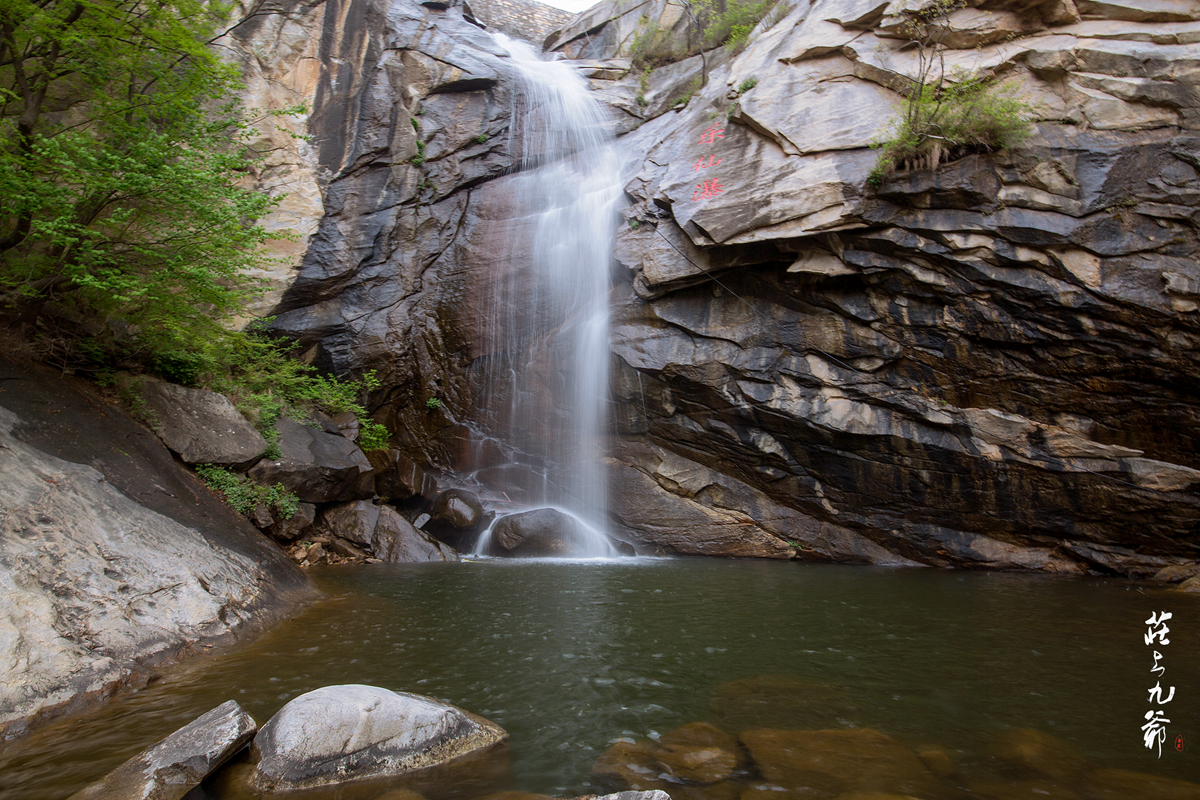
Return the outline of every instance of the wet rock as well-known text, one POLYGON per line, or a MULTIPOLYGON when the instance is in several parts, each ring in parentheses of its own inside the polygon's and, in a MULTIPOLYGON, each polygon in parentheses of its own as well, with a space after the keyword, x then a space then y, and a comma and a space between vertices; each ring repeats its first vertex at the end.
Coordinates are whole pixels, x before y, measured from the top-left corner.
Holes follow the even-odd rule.
POLYGON ((679 781, 690 784, 710 784, 730 779, 739 767, 741 760, 736 739, 710 724, 699 722, 682 726, 661 737, 653 755, 669 774, 679 781))
POLYGON ((140 394, 153 419, 153 428, 163 442, 185 462, 191 464, 212 464, 244 469, 254 464, 267 448, 265 439, 225 396, 211 391, 180 386, 144 377, 139 387, 140 394))
POLYGON ((458 556, 454 549, 412 526, 408 521, 392 508, 367 501, 356 501, 326 508, 322 515, 322 523, 328 530, 364 548, 382 561, 389 563, 405 563, 435 561, 458 561, 458 556))
POLYGON ((269 486, 280 482, 303 501, 312 503, 335 502, 371 497, 374 493, 374 473, 370 463, 358 446, 345 438, 301 425, 283 416, 276 424, 280 434, 280 456, 275 459, 265 459, 254 466, 248 474, 256 482, 269 486))
POLYGON ((918 757, 932 773, 944 778, 953 775, 957 769, 955 760, 948 748, 938 745, 931 745, 917 748, 916 752, 918 757))
POLYGON ((1195 593, 1200 593, 1200 574, 1187 579, 1174 588, 1175 590, 1184 592, 1195 593))
POLYGON ((251 741, 257 730, 256 722, 234 701, 229 701, 200 717, 123 764, 103 779, 72 795, 71 800, 179 800, 251 741))
POLYGON ((438 492, 436 480, 419 466, 399 451, 390 449, 370 451, 366 455, 376 473, 376 493, 389 502, 399 502, 418 500, 428 504, 435 500, 438 492))
POLYGON ((997 736, 991 746, 991 752, 1005 769, 1015 776, 1070 782, 1077 780, 1089 767, 1086 759, 1068 743, 1059 738, 1035 729, 1026 728, 1006 731, 997 736))
POLYGON ((492 527, 491 540, 502 554, 528 557, 566 555, 573 551, 579 538, 578 523, 573 517, 555 509, 545 508, 506 516, 497 520, 492 527))
POLYGON ((1170 565, 1161 569, 1153 575, 1152 579, 1156 581, 1170 583, 1179 583, 1195 576, 1200 575, 1200 563, 1191 562, 1189 563, 1170 565))
POLYGON ((310 418, 320 429, 328 433, 342 436, 352 441, 356 441, 359 433, 360 421, 355 413, 347 411, 332 415, 319 411, 313 411, 310 418))
POLYGON ((460 532, 471 531, 477 528, 484 519, 484 509, 477 496, 467 490, 459 489, 448 489, 439 494, 431 510, 433 521, 460 532))
POLYGON ((640 743, 622 740, 615 743, 602 753, 593 766, 590 778, 600 786, 632 790, 653 789, 664 786, 666 782, 659 777, 660 771, 651 753, 653 745, 648 741, 640 743))
POLYGON ((458 554, 452 547, 417 529, 402 516, 389 507, 382 507, 379 519, 376 525, 373 537, 372 549, 376 556, 388 563, 406 563, 440 561, 459 561, 458 554))
POLYGON ((434 767, 491 747, 507 739, 507 734, 493 723, 452 706, 420 696, 361 685, 323 687, 294 699, 269 720, 254 738, 251 756, 258 760, 250 783, 259 791, 282 791, 332 785, 371 778, 396 776, 434 767))
POLYGON ((878 731, 871 729, 800 731, 759 729, 742 733, 739 738, 766 781, 785 787, 806 787, 835 795, 853 792, 883 792, 920 796, 936 791, 939 782, 910 749, 878 731))

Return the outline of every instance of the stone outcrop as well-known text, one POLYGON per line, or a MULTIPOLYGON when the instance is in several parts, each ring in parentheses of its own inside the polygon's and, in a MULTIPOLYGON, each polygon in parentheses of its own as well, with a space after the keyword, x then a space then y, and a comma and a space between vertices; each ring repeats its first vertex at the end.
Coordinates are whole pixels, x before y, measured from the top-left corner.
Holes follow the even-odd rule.
POLYGON ((73 795, 69 800, 180 800, 207 777, 251 742, 258 729, 254 720, 234 701, 229 701, 198 718, 123 764, 104 778, 73 795))
POLYGON ((256 761, 250 783, 258 791, 296 790, 383 777, 392 777, 445 764, 488 749, 506 740, 508 735, 495 724, 463 710, 422 696, 361 685, 326 686, 292 699, 260 729, 252 744, 252 758, 256 761))
POLYGON ((540 48, 542 41, 551 33, 569 23, 575 15, 561 9, 533 0, 472 0, 470 7, 475 19, 493 30, 533 43, 540 48))
POLYGON ((26 729, 31 718, 48 718, 109 697, 119 689, 144 685, 158 665, 183 656, 198 646, 234 641, 275 621, 316 592, 286 557, 177 464, 155 436, 81 387, 78 391, 54 375, 23 370, 0 362, 0 649, 0 730, 12 736, 26 729))
POLYGON ((338 502, 372 497, 374 493, 374 473, 370 463, 359 447, 347 438, 305 426, 283 416, 276 424, 279 435, 280 456, 258 462, 248 473, 251 478, 262 485, 269 486, 279 483, 305 502, 314 503, 338 502))
MULTIPOLYGON (((709 54, 710 82, 679 111, 670 108, 700 68, 696 57, 643 76, 629 70, 628 55, 641 19, 680 34, 671 4, 598 5, 548 41, 552 48, 576 58, 614 114, 628 168, 626 223, 619 228, 612 342, 615 445, 611 462, 618 535, 644 551, 1148 575, 1197 558, 1200 408, 1187 390, 1198 371, 1200 276, 1196 271, 1200 66, 1195 47, 1200 14, 1189 4, 1161 8, 1127 0, 970 3, 950 19, 948 70, 993 75, 1034 106, 1034 135, 1019 147, 892 176, 875 190, 866 185, 877 155, 869 143, 885 135, 918 64, 897 27, 906 4, 853 0, 803 0, 757 26, 744 52, 709 54)), ((412 461, 449 469, 477 468, 486 421, 471 420, 481 366, 508 355, 485 350, 488 286, 513 271, 531 231, 510 203, 516 161, 504 132, 515 93, 504 53, 453 4, 442 10, 400 0, 328 2, 249 22, 232 35, 245 59, 257 47, 279 75, 304 75, 314 107, 306 122, 316 137, 307 168, 324 193, 321 219, 277 309, 276 330, 297 339, 312 362, 342 374, 377 368, 383 385, 370 402, 412 461)), ((499 490, 518 456, 499 447, 477 477, 499 490)))
POLYGON ((527 557, 565 555, 571 553, 575 542, 580 536, 579 523, 571 516, 552 508, 543 508, 504 516, 496 521, 491 530, 491 542, 497 554, 527 557))
POLYGON ((453 549, 416 528, 392 508, 362 500, 327 508, 323 513, 323 524, 336 536, 364 548, 381 561, 389 563, 405 563, 435 561, 458 561, 458 555, 453 549))
POLYGON ((186 463, 223 465, 245 468, 255 463, 268 447, 265 439, 225 396, 214 392, 181 386, 150 378, 143 378, 136 388, 151 418, 150 423, 161 440, 186 463))

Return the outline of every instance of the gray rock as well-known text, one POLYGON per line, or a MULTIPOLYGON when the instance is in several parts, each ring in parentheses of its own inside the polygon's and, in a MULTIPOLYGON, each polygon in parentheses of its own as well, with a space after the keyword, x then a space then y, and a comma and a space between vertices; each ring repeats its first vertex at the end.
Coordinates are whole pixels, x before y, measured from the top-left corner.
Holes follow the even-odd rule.
POLYGON ((107 699, 122 687, 142 687, 152 673, 147 664, 186 656, 190 646, 233 640, 276 621, 313 590, 282 552, 210 494, 148 431, 95 398, 83 396, 52 374, 31 374, 0 362, 7 408, 0 410, 0 633, 0 644, 7 656, 0 665, 0 730, 10 737, 27 728, 30 716, 43 719, 107 699))
POLYGON ((285 519, 279 516, 277 511, 273 511, 272 522, 269 532, 272 538, 281 543, 289 542, 299 538, 310 531, 316 519, 316 506, 311 503, 300 502, 298 506, 296 513, 285 519))
POLYGON ((507 739, 507 734, 495 724, 455 707, 425 697, 362 685, 343 685, 320 688, 292 700, 263 726, 253 741, 252 753, 257 762, 250 782, 258 791, 281 791, 331 785, 370 778, 396 776, 447 763, 459 757, 483 751, 507 739))
POLYGON ((126 762, 104 778, 71 796, 70 800, 179 800, 230 758, 250 743, 257 731, 257 723, 234 701, 229 701, 203 715, 126 762))
POLYGON ((570 554, 579 535, 577 522, 573 517, 551 508, 543 508, 502 517, 493 524, 491 540, 502 554, 531 557, 542 556, 561 556, 570 554))
POLYGON ((376 493, 390 501, 406 501, 419 499, 421 502, 432 503, 436 497, 438 492, 436 479, 396 449, 369 451, 366 455, 375 470, 376 480, 376 493))
POLYGON ((253 480, 267 486, 281 483, 303 501, 313 503, 334 502, 371 497, 374 493, 374 474, 370 463, 357 445, 343 437, 304 426, 284 416, 276 423, 280 434, 280 454, 279 458, 260 461, 248 473, 253 480))
POLYGON ((224 395, 204 390, 185 387, 147 378, 140 385, 141 396, 153 416, 153 428, 164 443, 186 463, 226 465, 237 468, 248 467, 258 460, 268 446, 265 439, 224 395))
POLYGON ((392 508, 362 500, 325 508, 322 515, 323 524, 330 532, 365 548, 382 561, 390 563, 405 563, 435 561, 458 561, 458 556, 454 549, 419 531, 392 508))

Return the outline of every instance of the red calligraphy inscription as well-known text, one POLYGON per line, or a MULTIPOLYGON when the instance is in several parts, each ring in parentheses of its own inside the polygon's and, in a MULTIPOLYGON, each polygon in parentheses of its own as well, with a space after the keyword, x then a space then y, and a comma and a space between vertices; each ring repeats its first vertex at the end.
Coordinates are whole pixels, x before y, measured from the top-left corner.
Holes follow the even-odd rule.
POLYGON ((699 140, 699 144, 714 144, 716 140, 724 138, 724 127, 718 122, 703 132, 699 140))
POLYGON ((692 196, 693 201, 712 198, 724 192, 724 187, 720 186, 719 179, 710 179, 698 184, 692 196))
POLYGON ((703 158, 696 162, 694 167, 694 171, 699 171, 708 167, 718 165, 721 163, 722 159, 719 159, 710 154, 708 157, 707 161, 703 158))

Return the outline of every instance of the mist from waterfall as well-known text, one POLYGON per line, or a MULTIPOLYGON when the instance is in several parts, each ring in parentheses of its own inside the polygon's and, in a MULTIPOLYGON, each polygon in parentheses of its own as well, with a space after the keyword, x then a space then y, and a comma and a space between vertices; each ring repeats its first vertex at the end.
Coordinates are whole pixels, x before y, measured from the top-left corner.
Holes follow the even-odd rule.
MULTIPOLYGON (((604 468, 607 390, 610 275, 615 206, 622 187, 608 114, 590 95, 586 80, 566 62, 544 61, 528 44, 496 35, 512 59, 517 86, 509 145, 522 171, 509 178, 514 229, 532 233, 532 241, 504 241, 514 258, 528 263, 509 263, 503 275, 493 276, 481 329, 486 332, 488 358, 476 411, 515 467, 500 471, 513 499, 528 507, 554 506, 578 518, 590 529, 605 529, 607 485, 604 468)), ((614 555, 612 547, 602 535, 583 555, 614 555)))

